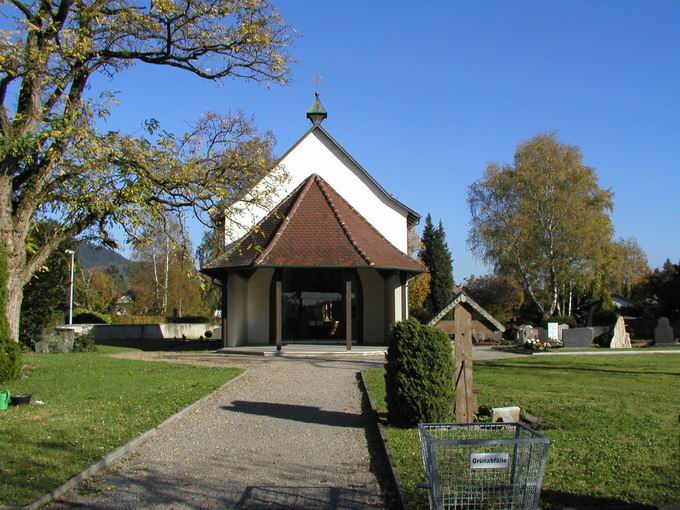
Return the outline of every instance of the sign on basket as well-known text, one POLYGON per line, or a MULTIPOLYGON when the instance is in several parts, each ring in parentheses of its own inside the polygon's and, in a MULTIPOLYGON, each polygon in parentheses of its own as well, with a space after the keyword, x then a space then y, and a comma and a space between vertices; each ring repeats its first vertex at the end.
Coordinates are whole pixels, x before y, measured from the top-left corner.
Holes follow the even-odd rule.
POLYGON ((509 464, 509 453, 472 453, 470 465, 471 469, 507 469, 509 464))

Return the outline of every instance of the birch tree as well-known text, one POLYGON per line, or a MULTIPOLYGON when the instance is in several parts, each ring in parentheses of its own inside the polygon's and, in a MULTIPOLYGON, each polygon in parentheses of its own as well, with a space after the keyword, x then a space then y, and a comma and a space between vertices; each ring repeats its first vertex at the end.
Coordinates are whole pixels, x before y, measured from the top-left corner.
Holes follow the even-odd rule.
POLYGON ((269 158, 272 139, 255 131, 246 116, 207 114, 184 136, 162 131, 153 119, 146 123, 147 132, 127 134, 101 128, 116 100, 112 93, 90 98, 87 87, 97 73, 110 77, 134 64, 170 67, 213 81, 232 79, 285 83, 290 59, 287 50, 294 34, 267 0, 3 0, 3 28, 0 32, 0 239, 8 253, 7 312, 11 335, 16 341, 24 286, 63 240, 85 234, 112 245, 111 228, 118 225, 131 235, 138 233, 145 217, 158 217, 166 211, 187 208, 204 217, 215 205, 241 195, 269 158), (27 237, 33 223, 43 217, 56 219, 61 227, 32 253, 27 250, 27 237))
POLYGON ((468 242, 478 257, 494 266, 497 272, 514 278, 521 282, 528 295, 545 319, 561 312, 568 304, 560 298, 567 296, 576 288, 587 288, 596 281, 606 263, 607 251, 612 244, 613 228, 610 216, 613 206, 613 192, 600 187, 595 169, 585 166, 580 148, 560 142, 554 134, 542 134, 518 145, 513 164, 490 163, 484 177, 469 187, 468 203, 472 218, 468 242))

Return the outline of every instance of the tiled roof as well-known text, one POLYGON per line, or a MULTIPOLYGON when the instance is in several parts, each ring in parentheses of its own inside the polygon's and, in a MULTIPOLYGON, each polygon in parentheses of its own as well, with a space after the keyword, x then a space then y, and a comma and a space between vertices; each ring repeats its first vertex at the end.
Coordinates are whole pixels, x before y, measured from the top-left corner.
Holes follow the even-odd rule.
POLYGON ((314 174, 308 178, 243 237, 234 243, 227 251, 205 265, 201 271, 210 275, 229 269, 261 267, 373 267, 377 269, 397 269, 412 272, 421 272, 425 270, 423 265, 405 254, 386 239, 320 176, 314 174))

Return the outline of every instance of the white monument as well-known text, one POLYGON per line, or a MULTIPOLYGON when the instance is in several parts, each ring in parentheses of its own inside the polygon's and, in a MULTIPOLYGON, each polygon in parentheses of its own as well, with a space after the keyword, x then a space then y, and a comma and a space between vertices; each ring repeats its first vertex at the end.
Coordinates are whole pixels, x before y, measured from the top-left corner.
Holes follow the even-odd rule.
POLYGON ((631 348, 630 335, 626 331, 624 322, 623 317, 619 316, 614 327, 614 330, 611 342, 609 348, 631 348))

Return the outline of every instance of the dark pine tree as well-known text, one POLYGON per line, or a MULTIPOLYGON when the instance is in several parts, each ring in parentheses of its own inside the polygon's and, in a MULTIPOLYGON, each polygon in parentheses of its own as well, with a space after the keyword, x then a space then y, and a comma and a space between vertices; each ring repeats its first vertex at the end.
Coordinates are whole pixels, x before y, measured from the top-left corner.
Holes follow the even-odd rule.
POLYGON ((423 247, 420 253, 420 257, 428 268, 431 276, 430 293, 425 302, 426 309, 430 315, 436 314, 448 304, 452 298, 454 286, 452 264, 452 257, 446 242, 444 227, 440 220, 438 228, 434 227, 430 213, 426 218, 422 239, 423 247))

